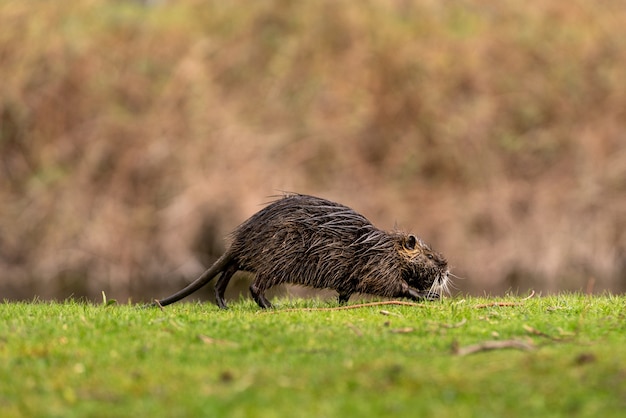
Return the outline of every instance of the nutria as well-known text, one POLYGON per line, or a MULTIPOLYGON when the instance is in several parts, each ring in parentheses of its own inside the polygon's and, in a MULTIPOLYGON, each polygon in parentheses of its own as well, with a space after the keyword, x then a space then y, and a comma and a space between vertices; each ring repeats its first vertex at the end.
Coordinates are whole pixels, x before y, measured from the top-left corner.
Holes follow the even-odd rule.
POLYGON ((232 234, 232 243, 227 251, 196 280, 180 291, 157 302, 161 307, 173 303, 191 294, 222 273, 215 286, 216 301, 220 308, 227 309, 224 292, 233 274, 239 270, 256 273, 250 288, 251 295, 261 308, 268 308, 272 306, 263 293, 271 287, 283 283, 333 289, 338 292, 340 304, 346 302, 353 293, 365 293, 384 297, 434 300, 439 298, 439 290, 447 290, 449 272, 446 259, 415 236, 400 232, 385 232, 376 228, 363 216, 346 206, 316 197, 298 194, 289 194, 273 202, 241 224, 232 234))

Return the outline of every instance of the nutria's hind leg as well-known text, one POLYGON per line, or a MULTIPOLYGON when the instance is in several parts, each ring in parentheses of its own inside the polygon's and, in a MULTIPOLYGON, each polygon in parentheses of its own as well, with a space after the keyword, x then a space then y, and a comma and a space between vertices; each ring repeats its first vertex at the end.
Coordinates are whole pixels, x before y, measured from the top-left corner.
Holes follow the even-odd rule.
POLYGON ((225 291, 227 287, 229 282, 233 275, 238 269, 237 263, 230 262, 226 267, 216 283, 215 288, 216 301, 218 305, 221 309, 228 309, 227 305, 224 298, 225 291))
POLYGON ((266 309, 272 308, 272 304, 267 300, 264 294, 265 289, 261 288, 257 283, 260 282, 258 275, 253 282, 250 287, 250 291, 253 298, 256 302, 261 308, 266 309))
POLYGON ((345 304, 349 299, 351 295, 351 293, 349 292, 341 292, 340 290, 339 294, 338 299, 339 304, 345 304))

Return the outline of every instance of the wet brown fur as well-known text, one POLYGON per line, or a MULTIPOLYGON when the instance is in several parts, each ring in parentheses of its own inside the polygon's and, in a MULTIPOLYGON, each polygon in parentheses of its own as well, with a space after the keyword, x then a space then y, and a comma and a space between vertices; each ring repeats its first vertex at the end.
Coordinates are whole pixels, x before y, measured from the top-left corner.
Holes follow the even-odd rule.
POLYGON ((363 216, 344 205, 308 195, 289 194, 273 202, 240 225, 232 234, 232 244, 223 256, 194 282, 180 291, 157 302, 162 306, 178 301, 202 287, 218 274, 222 273, 215 286, 217 304, 225 309, 224 292, 233 274, 239 270, 255 273, 255 278, 249 289, 259 307, 268 308, 272 305, 264 296, 266 290, 278 284, 288 283, 320 288, 330 288, 339 292, 339 302, 346 302, 353 293, 364 293, 386 297, 403 297, 415 300, 439 298, 438 289, 446 289, 449 275, 446 259, 413 235, 400 232, 387 232, 377 229, 363 216))

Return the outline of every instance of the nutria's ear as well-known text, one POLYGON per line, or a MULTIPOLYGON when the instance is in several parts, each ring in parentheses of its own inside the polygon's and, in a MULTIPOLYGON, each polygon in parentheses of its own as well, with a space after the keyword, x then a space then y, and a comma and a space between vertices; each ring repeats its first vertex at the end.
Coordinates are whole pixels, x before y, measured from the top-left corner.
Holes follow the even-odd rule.
POLYGON ((405 249, 410 250, 415 250, 415 248, 417 244, 417 239, 414 235, 410 234, 405 239, 403 244, 405 249))

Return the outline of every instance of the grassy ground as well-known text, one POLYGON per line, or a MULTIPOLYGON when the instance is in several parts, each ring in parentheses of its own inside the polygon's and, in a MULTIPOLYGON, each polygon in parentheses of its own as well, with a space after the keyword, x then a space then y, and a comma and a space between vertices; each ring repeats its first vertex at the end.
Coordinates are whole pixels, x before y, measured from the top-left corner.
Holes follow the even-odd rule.
POLYGON ((208 304, 183 303, 160 309, 139 309, 133 305, 66 303, 7 303, 0 305, 0 410, 3 416, 294 416, 481 416, 618 416, 626 407, 626 296, 561 295, 548 297, 491 299, 455 298, 422 306, 385 305, 346 310, 301 311, 303 307, 334 307, 333 303, 307 300, 283 301, 276 311, 262 312, 249 300, 233 303, 227 312, 208 304), (486 341, 514 342, 521 347, 484 351, 486 341))

